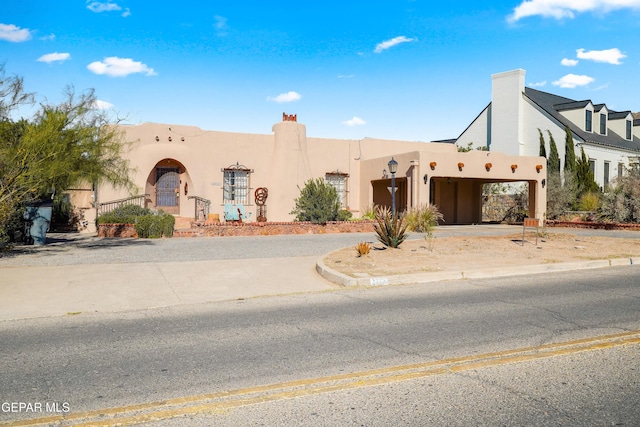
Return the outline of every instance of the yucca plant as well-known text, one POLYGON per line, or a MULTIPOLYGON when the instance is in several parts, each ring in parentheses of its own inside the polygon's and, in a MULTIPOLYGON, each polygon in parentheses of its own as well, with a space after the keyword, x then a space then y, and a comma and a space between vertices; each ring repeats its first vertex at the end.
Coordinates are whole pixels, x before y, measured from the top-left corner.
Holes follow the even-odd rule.
POLYGON ((356 245, 356 251, 358 255, 356 256, 361 257, 362 255, 366 255, 370 252, 371 248, 371 245, 367 242, 361 242, 356 245))
POLYGON ((392 214, 391 210, 387 207, 379 207, 376 212, 376 224, 374 224, 374 229, 377 235, 377 239, 386 247, 397 248, 408 236, 404 222, 404 216, 400 214, 392 214))

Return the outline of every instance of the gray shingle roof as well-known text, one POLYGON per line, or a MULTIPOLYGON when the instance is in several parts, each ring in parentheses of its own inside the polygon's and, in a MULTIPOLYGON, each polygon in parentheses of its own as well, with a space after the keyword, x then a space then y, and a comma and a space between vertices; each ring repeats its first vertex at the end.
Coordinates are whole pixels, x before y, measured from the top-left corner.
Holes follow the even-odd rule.
MULTIPOLYGON (((636 151, 640 151, 640 139, 634 136, 632 141, 627 140, 609 129, 606 136, 598 133, 585 132, 581 127, 573 123, 559 112, 571 109, 584 108, 590 101, 588 100, 578 101, 530 88, 525 88, 524 92, 525 96, 559 122, 563 125, 568 126, 574 135, 586 142, 593 144, 622 149, 636 151)), ((615 114, 619 112, 610 112, 610 118, 612 113, 615 114)))

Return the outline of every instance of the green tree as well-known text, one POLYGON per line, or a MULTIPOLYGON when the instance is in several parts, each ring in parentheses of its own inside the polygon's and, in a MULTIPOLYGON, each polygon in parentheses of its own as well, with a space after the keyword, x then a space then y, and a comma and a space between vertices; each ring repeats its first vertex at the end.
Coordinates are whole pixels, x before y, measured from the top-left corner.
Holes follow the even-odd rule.
POLYGON ((297 221, 310 221, 314 223, 325 223, 328 221, 336 221, 338 218, 338 212, 340 208, 340 203, 338 194, 335 188, 320 178, 308 180, 300 191, 300 196, 295 199, 295 207, 290 214, 295 215, 297 221))
POLYGON ((560 173, 560 160, 556 144, 552 134, 549 130, 547 130, 550 140, 549 144, 550 146, 550 153, 547 161, 548 165, 548 170, 549 174, 560 173))
POLYGON ((565 125, 565 134, 566 132, 565 141, 565 157, 564 172, 575 173, 576 167, 576 160, 574 143, 572 133, 569 127, 565 125))
POLYGON ((538 127, 539 137, 539 156, 547 158, 545 143, 544 137, 542 132, 538 127))
MULTIPOLYGON (((36 200, 49 199, 76 185, 110 183, 116 186, 134 187, 129 175, 128 161, 122 157, 124 144, 122 136, 115 126, 111 126, 104 112, 95 108, 96 99, 93 89, 77 96, 71 87, 65 91, 65 99, 60 105, 42 105, 32 118, 15 121, 10 116, 19 107, 32 102, 33 96, 24 92, 22 78, 4 78, 4 69, 0 68, 0 233, 5 230, 8 222, 15 213, 20 213, 24 205, 36 200)), ((0 239, 8 237, 0 235, 0 239)))
POLYGON ((582 147, 581 148, 581 156, 576 163, 576 199, 580 199, 582 195, 590 192, 593 193, 599 193, 600 189, 594 178, 594 175, 591 169, 589 161, 582 147))

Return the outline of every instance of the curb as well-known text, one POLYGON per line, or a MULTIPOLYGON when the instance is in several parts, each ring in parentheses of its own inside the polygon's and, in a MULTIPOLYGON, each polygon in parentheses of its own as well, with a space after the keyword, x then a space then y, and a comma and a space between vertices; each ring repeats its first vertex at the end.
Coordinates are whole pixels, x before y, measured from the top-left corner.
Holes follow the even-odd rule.
POLYGON ((631 265, 640 263, 640 258, 621 258, 565 263, 516 266, 470 271, 455 271, 408 274, 355 278, 339 272, 327 266, 321 257, 316 263, 316 271, 326 280, 344 287, 365 286, 379 286, 437 282, 443 281, 513 276, 577 270, 631 265))

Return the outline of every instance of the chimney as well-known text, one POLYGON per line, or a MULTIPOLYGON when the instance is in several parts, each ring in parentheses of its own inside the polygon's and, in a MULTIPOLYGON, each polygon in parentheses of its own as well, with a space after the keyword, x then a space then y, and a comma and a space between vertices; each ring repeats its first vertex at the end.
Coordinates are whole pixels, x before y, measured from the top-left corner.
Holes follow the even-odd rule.
POLYGON ((504 153, 508 155, 522 155, 524 150, 522 134, 523 97, 526 71, 522 69, 515 70, 492 75, 491 129, 490 134, 490 150, 504 153))

